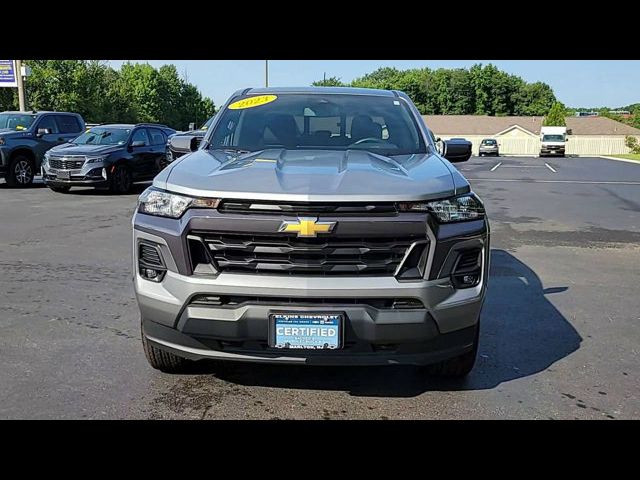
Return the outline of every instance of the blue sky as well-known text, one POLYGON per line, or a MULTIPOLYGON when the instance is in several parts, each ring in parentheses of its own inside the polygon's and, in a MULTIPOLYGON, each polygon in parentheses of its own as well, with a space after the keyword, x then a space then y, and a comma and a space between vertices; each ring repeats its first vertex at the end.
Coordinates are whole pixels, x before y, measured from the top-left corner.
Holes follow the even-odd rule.
MULTIPOLYGON (((455 60, 451 61, 371 60, 269 60, 269 86, 306 86, 322 78, 325 71, 327 76, 336 76, 347 82, 383 66, 389 66, 403 69, 420 67, 439 68, 451 68, 468 67, 476 63, 492 63, 502 70, 520 76, 528 82, 543 81, 551 86, 559 100, 571 107, 586 106, 600 106, 617 107, 640 102, 640 61, 544 60, 455 60)), ((264 86, 264 60, 152 60, 147 62, 157 67, 166 64, 175 64, 181 74, 186 73, 189 81, 197 86, 203 94, 212 98, 216 106, 220 106, 237 89, 254 86, 264 86)), ((123 60, 111 60, 110 64, 116 69, 122 64, 123 60)), ((148 61, 135 60, 141 63, 148 61)))

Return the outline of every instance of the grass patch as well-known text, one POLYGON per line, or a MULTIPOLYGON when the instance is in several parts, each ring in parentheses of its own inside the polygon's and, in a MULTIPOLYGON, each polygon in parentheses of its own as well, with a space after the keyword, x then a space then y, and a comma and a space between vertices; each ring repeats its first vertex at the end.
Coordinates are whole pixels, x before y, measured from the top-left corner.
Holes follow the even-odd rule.
POLYGON ((623 154, 619 155, 610 155, 613 157, 632 160, 639 161, 640 163, 640 154, 623 154))

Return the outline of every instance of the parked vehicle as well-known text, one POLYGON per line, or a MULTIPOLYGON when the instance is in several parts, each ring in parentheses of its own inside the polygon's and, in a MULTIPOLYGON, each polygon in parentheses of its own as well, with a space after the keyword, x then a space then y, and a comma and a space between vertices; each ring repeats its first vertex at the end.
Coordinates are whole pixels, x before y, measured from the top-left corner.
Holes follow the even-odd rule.
POLYGON ((7 111, 0 113, 0 178, 4 177, 8 185, 14 187, 25 187, 31 185, 35 176, 39 172, 45 152, 51 148, 74 139, 84 131, 85 125, 83 118, 79 114, 67 112, 33 111, 25 112, 7 111))
MULTIPOLYGON (((182 132, 178 132, 174 135, 183 136, 188 136, 193 138, 194 147, 197 147, 202 139, 205 135, 215 116, 212 116, 209 120, 202 125, 199 129, 190 131, 182 132)), ((182 152, 176 151, 171 148, 171 142, 169 142, 169 148, 167 154, 167 162, 170 163, 185 154, 182 152)), ((168 137, 172 139, 172 136, 168 137)))
POLYGON ((134 286, 141 313, 143 347, 150 365, 166 372, 182 372, 192 360, 211 359, 320 365, 371 365, 410 364, 427 365, 430 373, 463 377, 473 368, 478 344, 479 318, 488 279, 489 226, 483 205, 461 173, 439 153, 416 107, 403 92, 352 88, 256 88, 236 92, 217 114, 198 148, 189 136, 172 136, 172 148, 188 155, 164 169, 141 196, 133 220, 134 286))
POLYGON ((499 156, 499 148, 497 140, 493 139, 483 139, 479 146, 479 156, 491 155, 494 156, 499 156))
POLYGON ((110 189, 113 193, 125 193, 131 190, 132 182, 150 180, 158 174, 166 165, 167 137, 160 125, 151 124, 108 124, 91 128, 71 142, 51 149, 45 155, 43 180, 48 187, 57 192, 67 192, 74 186, 87 186, 110 189))
POLYGON ((567 139, 567 127, 547 126, 542 126, 540 135, 541 143, 541 147, 540 156, 556 155, 564 157, 567 139))

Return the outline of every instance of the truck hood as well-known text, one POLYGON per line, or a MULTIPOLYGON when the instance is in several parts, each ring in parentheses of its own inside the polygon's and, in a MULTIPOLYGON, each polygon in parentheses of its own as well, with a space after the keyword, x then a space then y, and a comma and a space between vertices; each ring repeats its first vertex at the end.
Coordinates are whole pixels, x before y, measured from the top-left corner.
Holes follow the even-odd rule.
POLYGON ((455 195, 455 188, 452 167, 436 155, 430 153, 388 157, 362 150, 333 151, 327 150, 296 150, 270 149, 237 156, 218 150, 214 151, 200 150, 184 156, 158 175, 154 181, 154 186, 174 192, 197 196, 267 200, 306 201, 402 201, 435 199, 455 195))
POLYGON ((52 148, 49 152, 50 154, 59 155, 103 155, 111 153, 118 150, 122 150, 126 146, 122 145, 79 145, 71 143, 66 143, 52 148))

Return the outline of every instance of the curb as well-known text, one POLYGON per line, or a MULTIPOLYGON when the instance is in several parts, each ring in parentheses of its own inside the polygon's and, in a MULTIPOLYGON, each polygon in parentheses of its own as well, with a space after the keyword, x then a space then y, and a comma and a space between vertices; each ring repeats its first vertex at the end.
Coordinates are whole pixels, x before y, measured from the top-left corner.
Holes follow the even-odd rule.
POLYGON ((606 159, 616 161, 624 162, 629 163, 633 163, 639 165, 640 165, 640 161, 636 160, 623 159, 621 158, 606 156, 599 155, 598 158, 606 159))

